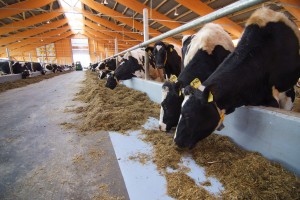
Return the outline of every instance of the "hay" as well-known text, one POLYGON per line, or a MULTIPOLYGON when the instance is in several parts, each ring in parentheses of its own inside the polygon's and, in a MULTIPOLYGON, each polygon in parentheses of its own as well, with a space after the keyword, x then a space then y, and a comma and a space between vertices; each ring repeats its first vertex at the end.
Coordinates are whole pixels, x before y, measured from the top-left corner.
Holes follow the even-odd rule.
MULTIPOLYGON (((220 198, 227 199, 300 199, 300 180, 296 176, 289 172, 279 165, 268 160, 259 154, 242 150, 227 137, 213 134, 200 142, 197 145, 192 151, 186 151, 178 149, 173 142, 173 136, 156 130, 142 130, 145 136, 143 140, 152 144, 154 148, 153 160, 161 174, 166 176, 167 182, 167 191, 170 196, 176 199, 216 199, 220 198), (216 177, 223 185, 225 189, 219 198, 207 192, 204 188, 197 186, 193 180, 185 174, 187 169, 182 168, 179 165, 181 158, 187 154, 191 155, 197 164, 205 168, 207 176, 216 177), (168 172, 168 167, 177 171, 173 173, 168 172)), ((147 118, 151 116, 158 118, 159 114, 159 106, 151 102, 144 94, 119 85, 114 91, 104 88, 104 81, 97 80, 96 76, 88 72, 86 81, 84 81, 85 86, 78 95, 77 99, 84 101, 88 105, 73 110, 80 114, 80 118, 84 124, 79 129, 83 131, 88 130, 99 130, 122 131, 141 129, 141 125, 145 123, 147 118)), ((132 160, 139 160, 139 156, 132 155, 132 160)), ((207 186, 212 183, 204 182, 201 186, 207 186)))
POLYGON ((151 155, 150 155, 143 153, 138 153, 135 155, 129 156, 128 159, 131 160, 139 162, 143 165, 144 165, 152 159, 151 155))
POLYGON ((102 193, 98 195, 96 195, 91 199, 94 200, 125 200, 125 197, 123 196, 112 196, 110 193, 109 188, 110 186, 106 184, 101 184, 100 186, 99 184, 99 188, 98 186, 100 192, 102 193))
POLYGON ((44 75, 34 76, 36 77, 31 77, 24 79, 20 79, 12 82, 8 82, 0 83, 0 93, 8 90, 22 87, 26 86, 30 84, 36 83, 41 81, 47 79, 63 74, 65 74, 70 72, 72 71, 66 71, 58 73, 53 73, 44 75))
POLYGON ((145 123, 149 116, 158 117, 160 108, 158 104, 151 102, 148 96, 144 93, 132 90, 120 84, 115 90, 111 90, 105 87, 105 81, 100 80, 93 74, 87 71, 87 78, 84 82, 85 85, 77 95, 76 99, 87 103, 86 106, 73 109, 73 111, 80 114, 79 118, 81 122, 79 129, 81 132, 88 131, 98 131, 100 130, 126 132, 125 131, 138 129, 145 123))
POLYGON ((202 188, 197 186, 193 180, 184 173, 182 172, 177 172, 173 173, 168 173, 166 174, 167 184, 167 193, 172 197, 179 200, 194 199, 203 199, 207 200, 211 199, 215 199, 217 198, 211 196, 206 190, 202 188))

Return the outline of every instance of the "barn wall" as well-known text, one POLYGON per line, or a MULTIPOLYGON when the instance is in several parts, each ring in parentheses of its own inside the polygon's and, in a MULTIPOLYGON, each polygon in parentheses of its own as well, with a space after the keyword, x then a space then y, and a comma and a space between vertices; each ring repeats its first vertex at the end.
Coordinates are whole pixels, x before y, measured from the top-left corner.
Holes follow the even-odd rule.
MULTIPOLYGON (((280 163, 288 169, 300 176, 300 161, 299 157, 300 147, 299 143, 300 139, 300 113, 289 112, 273 108, 251 107, 241 107, 231 114, 226 116, 224 122, 225 128, 221 131, 216 131, 217 134, 226 135, 233 139, 234 142, 246 149, 252 151, 257 151, 267 158, 280 163)), ((141 80, 143 79, 134 78, 123 82, 125 86, 147 93, 152 101, 159 103, 161 102, 161 88, 162 84, 156 82, 141 80)))
POLYGON ((33 62, 37 62, 37 54, 35 48, 34 50, 23 52, 18 53, 17 55, 13 56, 13 59, 15 59, 19 61, 28 61, 29 63, 30 59, 29 54, 31 54, 32 60, 33 62))
POLYGON ((73 62, 72 53, 71 39, 69 38, 65 38, 67 39, 63 39, 56 42, 55 43, 56 56, 58 64, 71 64, 73 62))

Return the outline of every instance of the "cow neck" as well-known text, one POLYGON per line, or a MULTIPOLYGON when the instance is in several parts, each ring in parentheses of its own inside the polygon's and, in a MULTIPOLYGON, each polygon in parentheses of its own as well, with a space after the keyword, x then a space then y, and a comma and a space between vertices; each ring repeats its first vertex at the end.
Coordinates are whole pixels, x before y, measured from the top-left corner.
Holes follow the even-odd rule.
MULTIPOLYGON (((215 101, 211 102, 213 103, 219 115, 220 119, 217 126, 215 130, 216 130, 220 127, 224 120, 225 116, 225 111, 224 109, 220 109, 215 101)), ((203 92, 205 88, 205 86, 201 84, 198 88, 199 90, 203 92)))
POLYGON ((224 120, 225 116, 225 111, 220 109, 219 108, 216 103, 215 101, 214 103, 215 107, 217 110, 219 114, 220 118, 220 119, 217 126, 215 130, 216 130, 220 127, 224 120))

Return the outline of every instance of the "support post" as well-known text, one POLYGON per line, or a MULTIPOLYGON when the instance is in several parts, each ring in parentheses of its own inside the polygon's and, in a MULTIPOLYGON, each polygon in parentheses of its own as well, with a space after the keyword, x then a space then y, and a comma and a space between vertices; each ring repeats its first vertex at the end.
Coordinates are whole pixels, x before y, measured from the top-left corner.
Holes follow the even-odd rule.
POLYGON ((14 74, 13 73, 11 62, 10 59, 11 61, 10 56, 9 50, 10 49, 6 48, 6 51, 9 64, 10 74, 14 74))
POLYGON ((107 60, 108 56, 108 50, 109 49, 105 48, 105 57, 107 60))
MULTIPOLYGON (((116 37, 115 39, 115 54, 119 53, 118 52, 118 41, 116 37)), ((117 67, 119 63, 118 62, 118 55, 116 58, 116 65, 117 67)))
POLYGON ((31 53, 29 53, 29 57, 31 65, 31 69, 33 70, 33 66, 31 53))
MULTIPOLYGON (((143 24, 144 34, 143 32, 144 36, 144 41, 145 43, 148 39, 149 41, 149 33, 148 16, 148 10, 149 9, 145 8, 143 10, 143 24)), ((145 64, 144 62, 145 70, 145 79, 148 80, 149 78, 149 56, 147 52, 145 50, 145 64)))

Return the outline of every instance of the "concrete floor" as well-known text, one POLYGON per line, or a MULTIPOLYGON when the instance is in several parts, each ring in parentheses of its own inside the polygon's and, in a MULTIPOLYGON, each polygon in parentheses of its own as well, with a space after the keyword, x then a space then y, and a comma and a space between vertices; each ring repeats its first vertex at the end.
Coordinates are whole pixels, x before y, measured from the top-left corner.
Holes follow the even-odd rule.
POLYGON ((69 112, 64 112, 66 108, 70 109, 80 105, 80 102, 72 101, 76 92, 78 92, 82 81, 85 77, 85 72, 73 72, 63 75, 21 88, 10 90, 0 94, 0 199, 81 199, 105 199, 108 197, 113 197, 123 199, 129 199, 126 189, 114 152, 109 136, 107 132, 91 133, 84 135, 72 129, 65 129, 61 123, 74 121, 75 115, 69 112))

